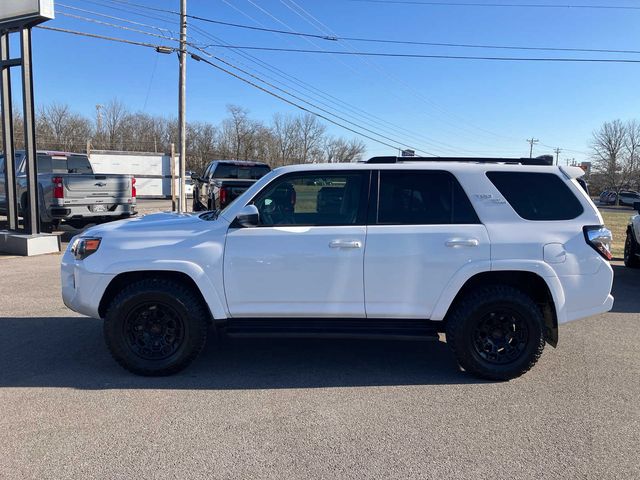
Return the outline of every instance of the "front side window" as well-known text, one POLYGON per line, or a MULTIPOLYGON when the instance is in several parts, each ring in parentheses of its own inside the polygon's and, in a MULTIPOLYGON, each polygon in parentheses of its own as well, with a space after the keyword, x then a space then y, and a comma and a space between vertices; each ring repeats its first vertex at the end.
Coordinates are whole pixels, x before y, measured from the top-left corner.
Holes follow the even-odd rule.
POLYGON ((260 216, 260 223, 264 226, 284 225, 293 226, 330 226, 359 224, 363 222, 366 201, 363 197, 367 190, 369 172, 335 173, 321 173, 315 172, 306 174, 293 174, 277 179, 266 187, 252 202, 258 209, 260 216))
POLYGON ((418 170, 414 171, 404 170, 380 170, 380 176, 377 224, 397 224, 420 225, 451 224, 476 224, 480 222, 467 196, 454 176, 447 172, 418 170))
POLYGON ((583 207, 579 201, 562 179, 552 173, 520 172, 499 172, 493 171, 486 174, 489 179, 500 192, 520 217, 528 220, 541 221, 567 220, 576 218, 583 213, 583 207))

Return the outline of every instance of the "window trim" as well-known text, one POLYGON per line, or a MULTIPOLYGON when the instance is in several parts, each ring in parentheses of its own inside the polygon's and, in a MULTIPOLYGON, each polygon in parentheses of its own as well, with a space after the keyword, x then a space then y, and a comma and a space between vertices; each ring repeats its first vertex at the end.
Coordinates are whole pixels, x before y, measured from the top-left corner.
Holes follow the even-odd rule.
POLYGON ((384 226, 431 226, 454 225, 483 225, 475 207, 469 196, 456 176, 451 172, 446 170, 418 169, 408 170, 380 169, 376 171, 377 173, 377 182, 375 192, 374 212, 368 217, 369 225, 384 226), (475 216, 476 221, 469 223, 414 223, 388 222, 382 223, 379 221, 381 181, 382 172, 402 172, 407 174, 420 173, 435 173, 444 174, 451 178, 465 196, 475 216))
POLYGON ((324 225, 308 224, 294 224, 258 225, 255 227, 242 227, 245 228, 267 228, 290 227, 338 227, 361 226, 366 226, 367 222, 370 199, 372 170, 314 170, 312 171, 300 171, 287 173, 274 178, 255 194, 245 205, 246 206, 254 203, 255 199, 277 182, 279 183, 285 179, 312 176, 332 176, 361 175, 362 181, 358 209, 355 222, 346 224, 328 224, 324 225))

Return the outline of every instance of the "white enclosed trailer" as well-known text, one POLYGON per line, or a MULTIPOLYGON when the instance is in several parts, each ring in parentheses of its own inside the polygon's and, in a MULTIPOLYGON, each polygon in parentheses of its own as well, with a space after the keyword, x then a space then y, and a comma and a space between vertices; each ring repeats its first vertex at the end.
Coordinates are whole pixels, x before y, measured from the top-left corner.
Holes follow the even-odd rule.
MULTIPOLYGON (((145 152, 131 152, 96 150, 90 150, 89 155, 89 160, 95 173, 108 173, 131 174, 136 178, 137 196, 143 198, 171 198, 171 159, 170 154, 145 152)), ((176 186, 178 173, 176 157, 174 162, 176 186)))

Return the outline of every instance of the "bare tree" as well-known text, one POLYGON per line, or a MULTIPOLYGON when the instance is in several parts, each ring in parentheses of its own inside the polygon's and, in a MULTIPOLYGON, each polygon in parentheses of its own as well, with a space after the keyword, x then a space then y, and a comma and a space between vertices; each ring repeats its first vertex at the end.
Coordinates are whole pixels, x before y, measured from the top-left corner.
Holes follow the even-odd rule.
POLYGON ((597 130, 593 133, 592 146, 594 161, 594 169, 603 176, 611 188, 614 188, 617 192, 622 188, 625 177, 623 171, 626 128, 621 120, 613 120, 615 121, 605 123, 597 130))
POLYGON ((276 156, 272 157, 274 165, 280 166, 289 164, 293 162, 297 132, 297 124, 295 119, 288 115, 278 114, 273 115, 272 134, 276 152, 276 156))
POLYGON ((92 129, 89 121, 84 117, 72 112, 68 105, 54 103, 47 106, 40 108, 38 114, 36 122, 36 133, 40 144, 45 143, 50 149, 72 151, 80 151, 85 149, 87 140, 90 138, 92 129))
MULTIPOLYGON (((261 160, 274 166, 323 161, 346 162, 358 160, 363 154, 365 147, 361 141, 326 136, 326 126, 311 114, 296 116, 276 113, 269 125, 250 118, 248 110, 231 104, 227 108, 229 114, 219 127, 207 122, 190 122, 187 126, 187 166, 191 169, 202 169, 211 159, 261 160)), ((176 119, 129 111, 125 104, 116 98, 101 106, 100 123, 73 112, 68 105, 53 103, 39 109, 37 119, 37 136, 38 148, 74 151, 84 151, 87 141, 91 140, 93 148, 117 150, 155 152, 169 152, 171 143, 177 143, 178 127, 176 119)), ((22 125, 20 113, 16 111, 14 115, 16 126, 16 145, 22 146, 22 125)), ((637 140, 640 136, 636 135, 635 140, 629 139, 624 148, 633 152, 638 152, 637 140)))
POLYGON ((103 122, 104 130, 104 143, 107 149, 124 149, 123 140, 126 127, 126 122, 129 116, 128 110, 124 103, 116 98, 109 101, 104 108, 104 118, 103 122))
POLYGON ((317 117, 309 113, 306 113, 296 119, 296 131, 298 138, 296 148, 300 163, 306 163, 315 159, 317 161, 321 156, 320 149, 321 143, 325 135, 326 130, 326 126, 319 121, 317 117))
POLYGON ((355 162, 360 160, 366 148, 363 142, 356 139, 346 140, 342 138, 335 138, 329 137, 325 139, 323 146, 323 160, 329 163, 355 162))

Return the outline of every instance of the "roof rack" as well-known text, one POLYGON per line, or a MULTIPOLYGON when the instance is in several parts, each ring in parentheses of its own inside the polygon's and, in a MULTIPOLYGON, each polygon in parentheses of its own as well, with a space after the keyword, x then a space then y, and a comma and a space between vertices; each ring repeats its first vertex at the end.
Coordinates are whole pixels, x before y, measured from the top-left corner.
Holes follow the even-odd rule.
POLYGON ((489 157, 416 157, 379 156, 368 159, 365 163, 376 164, 387 164, 409 162, 457 162, 480 163, 497 163, 510 164, 533 165, 540 165, 544 166, 553 165, 553 156, 549 155, 544 155, 533 158, 511 158, 489 157))

